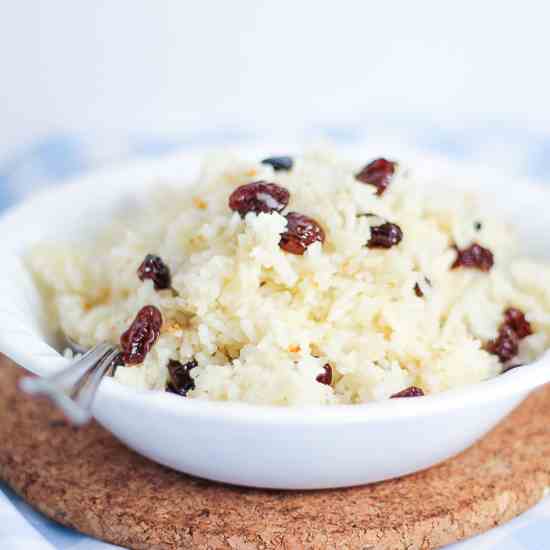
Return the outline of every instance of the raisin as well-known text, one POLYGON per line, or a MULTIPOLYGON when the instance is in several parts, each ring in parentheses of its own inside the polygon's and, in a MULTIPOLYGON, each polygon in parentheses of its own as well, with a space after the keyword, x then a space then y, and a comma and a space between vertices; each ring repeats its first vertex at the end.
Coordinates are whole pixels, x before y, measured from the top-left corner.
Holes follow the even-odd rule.
POLYGON ((411 386, 395 394, 391 395, 390 399, 391 398, 396 398, 417 397, 425 395, 422 389, 415 386, 411 386))
POLYGON ((238 212, 243 218, 248 212, 253 212, 257 214, 262 213, 281 212, 288 204, 290 196, 288 190, 274 183, 270 183, 263 181, 258 181, 240 186, 233 191, 229 198, 228 204, 230 209, 238 212))
POLYGON ((140 364, 145 360, 146 356, 158 339, 163 320, 160 311, 155 307, 150 305, 142 308, 138 313, 136 317, 127 331, 123 333, 120 339, 120 343, 122 350, 122 359, 125 365, 140 364))
POLYGON ((323 366, 324 372, 320 374, 316 377, 317 382, 327 385, 331 385, 332 381, 332 368, 330 364, 326 364, 323 366))
POLYGON ((281 234, 279 246, 287 252, 298 255, 303 255, 307 248, 313 243, 317 241, 323 243, 325 240, 325 234, 323 229, 316 221, 309 217, 295 212, 290 212, 285 216, 287 220, 287 228, 285 232, 281 234))
POLYGON ((507 308, 504 313, 504 319, 500 326, 497 338, 487 344, 485 348, 488 352, 498 356, 500 361, 504 363, 510 360, 518 353, 519 341, 532 333, 531 325, 526 319, 524 313, 515 308, 507 308))
POLYGON ((264 164, 271 165, 275 171, 290 171, 293 167, 293 161, 292 157, 288 156, 281 156, 277 157, 270 157, 262 160, 261 163, 264 164))
POLYGON ((519 339, 513 328, 506 324, 502 324, 496 339, 491 341, 487 344, 485 349, 490 353, 498 356, 499 360, 503 363, 505 363, 517 355, 519 339))
POLYGON ((185 397, 189 391, 195 389, 195 384, 193 379, 190 374, 190 371, 198 366, 197 362, 194 358, 183 364, 175 360, 170 360, 167 367, 168 368, 170 380, 165 390, 185 397))
POLYGON ((153 281, 155 290, 162 290, 170 288, 171 284, 171 276, 169 267, 166 265, 160 257, 152 254, 148 254, 140 266, 137 271, 139 279, 143 281, 150 278, 153 281))
POLYGON ((402 229, 398 225, 388 222, 381 225, 372 227, 371 228, 371 236, 367 244, 367 248, 383 248, 388 249, 400 243, 403 237, 402 229))
POLYGON ((532 329, 530 323, 526 319, 524 313, 518 309, 514 308, 508 308, 504 313, 504 323, 511 327, 517 335, 520 340, 532 334, 532 329))
POLYGON ((488 249, 483 247, 476 243, 475 243, 461 250, 454 246, 457 253, 457 256, 450 269, 455 269, 459 267, 474 268, 486 272, 490 271, 494 263, 494 258, 492 252, 488 249))
POLYGON ((360 172, 355 175, 355 179, 363 183, 375 186, 377 190, 376 193, 379 196, 383 194, 390 183, 396 167, 396 163, 383 158, 379 158, 366 165, 360 172))

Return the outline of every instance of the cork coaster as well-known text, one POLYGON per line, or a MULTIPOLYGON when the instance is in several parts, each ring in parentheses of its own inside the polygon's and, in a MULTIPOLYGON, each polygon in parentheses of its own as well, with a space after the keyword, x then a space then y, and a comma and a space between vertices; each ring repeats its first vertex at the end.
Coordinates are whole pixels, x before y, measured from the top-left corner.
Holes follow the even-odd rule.
POLYGON ((425 550, 439 547, 484 531, 508 520, 536 503, 550 483, 550 385, 536 393, 481 442, 459 456, 428 471, 383 483, 350 489, 307 492, 289 492, 243 489, 192 478, 155 464, 129 450, 96 424, 78 429, 67 426, 47 402, 30 399, 16 391, 16 382, 22 371, 4 360, 0 365, 0 476, 31 504, 56 521, 98 538, 133 549, 200 549, 267 550, 338 549, 425 550))

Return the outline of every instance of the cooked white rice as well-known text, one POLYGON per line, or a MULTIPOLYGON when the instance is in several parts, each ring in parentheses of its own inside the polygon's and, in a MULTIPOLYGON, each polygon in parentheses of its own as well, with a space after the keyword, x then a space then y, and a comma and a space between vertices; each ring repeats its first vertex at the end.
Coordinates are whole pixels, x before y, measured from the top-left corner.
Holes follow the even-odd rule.
POLYGON ((242 401, 260 404, 297 405, 357 403, 386 398, 412 385, 431 393, 487 379, 500 373, 503 365, 483 347, 496 336, 506 308, 512 306, 525 312, 534 333, 521 341, 515 363, 530 362, 548 347, 550 335, 550 285, 550 268, 516 256, 518 248, 511 229, 479 212, 470 196, 418 186, 414 177, 400 169, 381 198, 373 186, 359 183, 353 176, 361 166, 352 165, 329 154, 316 152, 295 160, 293 170, 274 172, 270 166, 221 156, 208 159, 196 184, 156 190, 148 209, 131 220, 118 220, 93 241, 79 245, 55 243, 36 246, 29 259, 60 331, 84 347, 103 341, 117 343, 142 306, 155 305, 162 313, 164 322, 159 339, 142 364, 119 368, 115 376, 120 382, 140 388, 164 390, 168 377, 167 364, 170 358, 184 363, 194 357, 199 366, 190 371, 196 385, 187 398, 242 401), (239 185, 262 179, 277 183, 290 191, 289 211, 297 211, 316 219, 325 230, 326 242, 312 244, 303 256, 289 254, 278 246, 287 222, 282 214, 248 214, 244 219, 228 208, 228 196, 239 185), (465 248, 474 241, 492 250, 496 262, 490 272, 462 268, 450 270, 456 254, 451 245, 465 248), (404 236, 400 244, 390 249, 370 249, 365 246, 376 218, 356 216, 368 212, 400 225, 404 236), (171 269, 173 290, 156 291, 151 280, 141 281, 135 273, 147 253, 158 254, 171 269), (315 380, 327 363, 334 369, 332 386, 315 380), (417 283, 425 296, 419 296, 413 291, 417 283), (477 220, 483 222, 480 232, 474 227, 477 220))

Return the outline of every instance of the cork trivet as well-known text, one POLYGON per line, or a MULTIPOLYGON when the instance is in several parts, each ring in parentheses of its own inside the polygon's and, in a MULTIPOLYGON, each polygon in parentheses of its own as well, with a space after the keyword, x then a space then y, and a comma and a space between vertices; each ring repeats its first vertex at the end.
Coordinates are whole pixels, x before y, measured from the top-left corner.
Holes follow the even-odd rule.
POLYGON ((226 549, 241 550, 270 549, 338 549, 425 550, 439 547, 484 531, 510 519, 538 502, 550 481, 550 386, 536 393, 483 440, 459 456, 425 472, 382 483, 349 489, 307 492, 264 491, 232 487, 193 478, 157 465, 127 449, 97 424, 78 429, 67 426, 57 412, 46 402, 21 395, 15 387, 21 370, 5 361, 0 363, 0 476, 31 504, 51 518, 95 537, 134 549, 226 549))

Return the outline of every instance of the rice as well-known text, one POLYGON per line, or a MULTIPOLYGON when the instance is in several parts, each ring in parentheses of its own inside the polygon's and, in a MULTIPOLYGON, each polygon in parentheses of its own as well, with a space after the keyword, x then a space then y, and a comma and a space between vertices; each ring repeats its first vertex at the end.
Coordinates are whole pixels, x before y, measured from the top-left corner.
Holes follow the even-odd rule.
POLYGON ((118 368, 115 376, 123 385, 164 391, 169 381, 168 362, 197 363, 190 373, 194 388, 187 392, 187 398, 283 405, 325 405, 383 400, 413 385, 431 394, 498 376, 507 364, 531 362, 548 347, 550 334, 550 267, 522 257, 512 228, 485 215, 467 193, 433 190, 399 167, 386 191, 379 197, 374 186, 361 183, 354 177, 360 168, 327 152, 313 152, 296 159, 291 171, 274 170, 271 166, 220 155, 209 158, 195 184, 157 189, 145 209, 100 231, 95 239, 75 246, 71 243, 42 243, 34 248, 28 259, 59 331, 86 348, 105 340, 117 344, 142 307, 152 304, 162 312, 163 322, 160 336, 142 363, 118 368), (290 202, 284 213, 249 213, 244 217, 228 208, 228 197, 238 186, 259 180, 275 182, 290 192, 290 202), (498 338, 505 310, 511 306, 525 312, 534 334, 521 339, 517 356, 504 364, 487 346, 498 338), (325 242, 313 242, 301 256, 289 253, 279 246, 289 210, 314 218, 326 233, 325 242), (159 255, 171 271, 171 289, 156 290, 152 280, 140 280, 136 273, 146 254, 159 255), (458 252, 475 242, 493 252, 495 265, 488 271, 466 268, 451 269, 458 252), (404 237, 399 244, 388 249, 367 247, 373 228, 385 220, 399 225, 404 237), (317 381, 329 364, 333 380, 328 384, 317 381))

